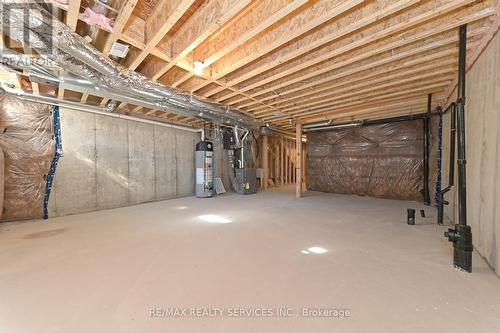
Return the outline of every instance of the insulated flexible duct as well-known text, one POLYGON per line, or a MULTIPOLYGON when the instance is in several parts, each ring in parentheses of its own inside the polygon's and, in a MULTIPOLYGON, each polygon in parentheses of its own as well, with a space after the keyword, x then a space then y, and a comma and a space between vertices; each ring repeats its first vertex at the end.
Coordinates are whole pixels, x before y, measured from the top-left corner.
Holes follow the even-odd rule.
POLYGON ((42 55, 52 60, 66 70, 79 77, 123 94, 145 99, 157 109, 209 120, 215 123, 241 126, 246 128, 253 127, 258 127, 259 123, 255 119, 244 114, 235 109, 216 103, 204 100, 192 94, 168 87, 160 83, 151 81, 144 76, 121 66, 105 56, 88 42, 50 14, 47 10, 37 3, 21 0, 16 3, 16 8, 23 10, 10 10, 6 16, 5 5, 0 8, 3 21, 8 21, 10 28, 5 30, 13 39, 23 41, 24 33, 27 28, 31 34, 28 45, 42 55), (26 26, 23 9, 28 11, 26 26), (51 45, 55 46, 52 50, 48 51, 51 45))
POLYGON ((1 84, 0 93, 5 92, 15 96, 20 99, 31 102, 36 102, 51 105, 55 105, 77 111, 86 112, 117 118, 129 120, 137 122, 145 123, 157 126, 172 128, 193 132, 199 132, 203 138, 204 136, 203 129, 198 129, 190 127, 150 120, 138 117, 134 117, 122 114, 106 112, 105 110, 105 106, 93 106, 73 101, 60 100, 55 97, 43 95, 36 95, 11 88, 4 84, 1 84))

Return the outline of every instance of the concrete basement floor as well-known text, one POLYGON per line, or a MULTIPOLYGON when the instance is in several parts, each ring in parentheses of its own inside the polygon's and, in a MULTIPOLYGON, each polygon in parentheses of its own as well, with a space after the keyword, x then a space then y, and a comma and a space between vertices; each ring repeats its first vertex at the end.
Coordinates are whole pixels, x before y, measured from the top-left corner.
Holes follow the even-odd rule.
POLYGON ((423 208, 416 203, 331 194, 311 193, 297 201, 290 189, 274 189, 251 196, 225 195, 211 199, 185 198, 52 219, 46 222, 0 223, 0 332, 334 332, 500 332, 500 280, 476 253, 474 259, 474 273, 468 274, 452 268, 451 247, 441 234, 445 228, 436 226, 434 209, 426 208, 429 218, 423 219, 418 216, 416 226, 406 226, 406 207, 423 208), (224 315, 216 317, 161 317, 163 308, 216 308, 224 310, 224 315), (349 309, 351 317, 305 317, 301 316, 303 307, 349 309), (257 309, 271 308, 252 317, 230 317, 235 308, 257 309), (269 315, 277 308, 291 308, 291 317, 263 317, 258 315, 269 315), (232 221, 228 223, 205 222, 199 216, 208 214, 219 216, 232 221), (305 254, 300 251, 316 246, 329 251, 322 254, 305 254), (156 308, 158 317, 151 317, 150 310, 156 308))

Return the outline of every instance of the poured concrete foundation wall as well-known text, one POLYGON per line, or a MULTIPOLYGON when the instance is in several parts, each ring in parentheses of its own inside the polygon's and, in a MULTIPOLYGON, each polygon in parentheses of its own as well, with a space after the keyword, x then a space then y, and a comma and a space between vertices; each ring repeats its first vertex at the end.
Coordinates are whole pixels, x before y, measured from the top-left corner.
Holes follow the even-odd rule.
POLYGON ((50 217, 132 205, 151 201, 194 195, 194 155, 195 143, 200 140, 200 134, 182 130, 83 112, 61 109, 61 119, 63 154, 58 166, 49 206, 50 217))
MULTIPOLYGON (((496 271, 500 276, 500 133, 500 37, 498 33, 467 74, 466 81, 466 97, 467 183, 467 217, 473 231, 473 243, 475 247, 496 271)), ((444 116, 443 137, 443 186, 448 186, 449 145, 450 115, 449 113, 444 116)), ((456 186, 445 197, 451 204, 445 207, 445 215, 453 225, 458 219, 456 186)))

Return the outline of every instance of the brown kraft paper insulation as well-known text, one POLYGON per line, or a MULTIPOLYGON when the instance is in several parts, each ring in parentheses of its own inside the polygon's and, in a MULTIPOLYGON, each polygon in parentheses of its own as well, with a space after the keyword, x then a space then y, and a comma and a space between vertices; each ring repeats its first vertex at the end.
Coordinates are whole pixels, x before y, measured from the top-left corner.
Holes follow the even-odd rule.
POLYGON ((364 195, 381 198, 413 200, 422 201, 423 181, 423 127, 422 120, 408 121, 318 132, 307 133, 308 147, 307 167, 308 185, 308 190, 337 193, 364 195))
POLYGON ((0 216, 0 221, 6 221, 30 219, 43 217, 44 196, 46 184, 46 178, 54 153, 54 142, 52 138, 52 119, 48 105, 23 101, 5 93, 0 93, 0 148, 3 152, 4 158, 4 191, 3 210, 0 216))

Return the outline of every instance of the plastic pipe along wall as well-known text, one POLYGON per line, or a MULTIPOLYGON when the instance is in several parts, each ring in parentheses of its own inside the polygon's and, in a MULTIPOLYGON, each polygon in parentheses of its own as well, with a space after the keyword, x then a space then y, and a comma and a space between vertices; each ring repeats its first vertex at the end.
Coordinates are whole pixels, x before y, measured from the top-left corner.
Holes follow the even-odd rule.
MULTIPOLYGON (((500 72, 500 36, 498 33, 467 73, 466 78, 466 130, 467 141, 466 145, 467 165, 467 222, 472 229, 474 247, 500 275, 500 133, 500 72)), ((446 200, 451 203, 444 207, 444 224, 453 224, 458 223, 458 205, 457 186, 453 186, 446 196, 446 200)), ((443 116, 443 166, 449 166, 450 136, 450 111, 443 116)), ((448 179, 449 167, 443 167, 443 179, 448 179)), ((455 172, 455 184, 457 184, 458 173, 455 172)))
POLYGON ((61 108, 61 122, 63 153, 58 166, 49 203, 49 217, 124 206, 164 199, 194 195, 194 155, 195 143, 200 140, 200 133, 193 132, 150 124, 61 108))

